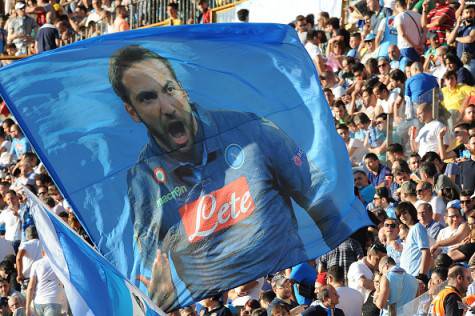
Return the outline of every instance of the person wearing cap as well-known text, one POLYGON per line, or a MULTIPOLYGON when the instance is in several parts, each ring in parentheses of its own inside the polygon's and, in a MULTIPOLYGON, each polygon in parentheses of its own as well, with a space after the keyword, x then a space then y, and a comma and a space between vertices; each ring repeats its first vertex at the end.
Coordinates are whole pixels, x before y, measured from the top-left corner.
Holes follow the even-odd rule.
POLYGON ((444 227, 439 221, 435 221, 433 217, 433 210, 432 206, 428 202, 422 201, 418 201, 417 210, 417 216, 420 223, 426 228, 428 235, 430 239, 430 243, 433 244, 437 238, 440 232, 444 227))
POLYGON ((375 288, 373 281, 374 273, 377 270, 380 258, 384 257, 386 254, 386 249, 384 245, 378 243, 374 243, 369 249, 366 256, 350 265, 347 276, 348 282, 348 286, 360 292, 363 296, 365 302, 366 302, 370 294, 375 288))
POLYGON ((399 220, 404 224, 409 227, 409 231, 405 239, 404 246, 401 254, 400 265, 405 271, 414 276, 416 276, 425 282, 427 281, 427 276, 431 263, 431 258, 429 248, 430 247, 428 234, 425 228, 417 219, 417 211, 412 203, 408 202, 401 202, 396 209, 396 213, 399 220))
POLYGON ((267 314, 272 316, 272 309, 277 305, 281 305, 285 307, 289 311, 294 308, 298 306, 298 304, 292 300, 292 285, 291 281, 282 274, 276 274, 273 278, 271 282, 272 289, 277 296, 272 300, 267 309, 267 314))
POLYGON ((464 315, 466 305, 463 303, 462 299, 465 295, 469 285, 473 281, 469 270, 463 266, 459 265, 456 265, 449 269, 448 276, 448 285, 442 289, 433 300, 432 305, 431 315, 438 316, 450 315, 459 316, 464 315))
POLYGON ((376 58, 378 54, 378 49, 377 51, 375 42, 376 36, 375 34, 371 32, 364 38, 364 45, 366 49, 362 54, 361 58, 361 62, 364 64, 371 58, 376 58))
POLYGON ((389 310, 394 307, 402 306, 414 299, 416 296, 418 288, 418 283, 415 277, 409 274, 403 269, 397 266, 394 260, 388 256, 384 256, 379 263, 379 271, 382 275, 380 280, 379 291, 376 291, 377 294, 374 298, 375 305, 382 310, 381 316, 385 316, 389 315, 389 310))
POLYGON ((446 253, 451 250, 456 248, 456 244, 463 241, 465 238, 469 237, 470 229, 467 224, 464 220, 461 212, 459 203, 449 203, 447 206, 447 214, 445 218, 448 226, 441 230, 437 238, 437 241, 432 245, 431 249, 431 253, 437 253, 440 247, 442 253, 446 253))
POLYGON ((400 194, 400 198, 402 202, 409 202, 413 204, 414 206, 417 201, 416 184, 411 180, 407 181, 405 181, 401 186, 399 190, 400 194))
POLYGON ((18 16, 10 20, 8 27, 8 34, 7 41, 14 44, 18 50, 19 54, 28 54, 27 48, 29 43, 33 42, 33 38, 32 36, 35 31, 37 27, 36 21, 25 13, 26 4, 20 1, 15 4, 15 9, 18 16))

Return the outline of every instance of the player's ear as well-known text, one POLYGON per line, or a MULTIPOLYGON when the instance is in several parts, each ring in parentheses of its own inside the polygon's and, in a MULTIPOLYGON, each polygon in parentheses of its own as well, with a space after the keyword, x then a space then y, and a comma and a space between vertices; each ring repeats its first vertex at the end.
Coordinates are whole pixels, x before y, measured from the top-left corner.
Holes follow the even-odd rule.
POLYGON ((128 112, 131 117, 135 122, 140 123, 141 121, 140 117, 138 115, 133 106, 128 103, 124 103, 124 107, 127 112, 128 112))

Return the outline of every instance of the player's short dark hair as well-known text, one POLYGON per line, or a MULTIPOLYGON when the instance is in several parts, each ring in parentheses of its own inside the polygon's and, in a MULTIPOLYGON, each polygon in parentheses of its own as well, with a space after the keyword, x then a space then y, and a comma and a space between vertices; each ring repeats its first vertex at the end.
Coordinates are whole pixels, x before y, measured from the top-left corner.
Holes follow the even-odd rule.
POLYGON ((115 93, 126 103, 130 103, 130 100, 127 88, 124 85, 122 81, 124 73, 127 70, 135 64, 146 60, 153 59, 159 60, 161 62, 168 68, 177 82, 178 80, 174 71, 167 59, 148 49, 138 45, 129 45, 118 50, 112 55, 109 61, 109 80, 115 93))

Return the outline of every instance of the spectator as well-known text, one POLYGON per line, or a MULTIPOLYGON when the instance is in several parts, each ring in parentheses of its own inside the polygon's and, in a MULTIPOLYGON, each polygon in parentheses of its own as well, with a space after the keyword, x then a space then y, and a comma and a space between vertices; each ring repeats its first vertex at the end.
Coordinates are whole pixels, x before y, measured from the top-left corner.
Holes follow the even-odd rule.
POLYGON ((387 15, 386 16, 387 11, 383 10, 383 8, 378 0, 366 0, 366 3, 369 10, 372 14, 371 15, 371 30, 374 34, 378 31, 379 25, 387 15))
POLYGON ((473 4, 466 5, 463 1, 460 6, 463 8, 463 14, 457 18, 456 24, 450 33, 447 39, 448 44, 456 43, 457 57, 461 59, 464 52, 470 53, 472 57, 475 56, 475 26, 474 22, 475 16, 475 5, 473 4))
POLYGON ((355 187, 358 189, 361 198, 362 198, 364 204, 367 205, 367 204, 372 202, 374 198, 375 190, 374 186, 370 183, 369 182, 367 174, 362 170, 361 169, 357 169, 353 171, 355 187))
POLYGON ((355 58, 359 58, 359 51, 362 39, 361 34, 362 33, 357 32, 350 34, 350 39, 349 46, 350 44, 350 49, 347 53, 347 56, 355 58))
POLYGON ((324 31, 314 30, 309 30, 307 33, 306 43, 305 44, 305 48, 314 62, 318 63, 318 62, 317 58, 321 57, 322 53, 321 47, 319 46, 327 41, 324 31))
POLYGON ((0 213, 0 223, 6 224, 5 225, 6 232, 5 239, 14 242, 14 247, 17 248, 20 242, 21 238, 21 229, 20 208, 20 204, 19 200, 15 191, 10 190, 6 193, 5 198, 6 203, 9 207, 0 213))
POLYGON ((440 43, 444 43, 447 42, 446 37, 446 33, 451 30, 454 25, 455 19, 455 11, 449 3, 445 0, 435 0, 435 8, 429 11, 428 2, 429 1, 425 1, 422 7, 423 8, 421 22, 422 26, 430 31, 437 33, 440 43))
POLYGON ((464 161, 459 164, 459 168, 460 182, 462 190, 465 190, 473 192, 475 188, 475 133, 469 137, 468 149, 471 155, 469 160, 464 161))
POLYGON ((409 202, 414 205, 416 204, 417 200, 416 189, 416 185, 413 181, 409 180, 402 183, 400 189, 399 188, 400 194, 400 200, 403 202, 409 202))
POLYGON ((363 158, 367 151, 362 141, 350 137, 350 134, 348 126, 344 124, 339 124, 336 128, 338 133, 342 138, 345 143, 353 166, 359 166, 362 164, 363 158))
POLYGON ((214 296, 203 300, 199 303, 204 307, 204 312, 201 316, 209 316, 213 315, 220 316, 232 316, 232 314, 229 309, 225 306, 223 304, 221 300, 222 299, 222 295, 216 295, 214 296))
POLYGON ((442 225, 439 221, 434 220, 432 205, 427 202, 423 201, 420 203, 418 203, 417 210, 417 215, 419 222, 426 228, 429 239, 431 245, 436 241, 438 236, 440 232, 444 227, 442 225))
POLYGON ((120 5, 115 8, 115 19, 113 23, 113 27, 112 28, 113 32, 119 32, 128 31, 130 28, 130 26, 126 19, 128 15, 127 11, 125 7, 125 6, 120 5))
POLYGON ((441 89, 443 96, 443 101, 442 105, 448 110, 451 115, 449 122, 449 129, 452 130, 455 124, 459 119, 460 109, 461 111, 463 101, 475 91, 475 87, 462 83, 457 83, 457 73, 454 71, 448 70, 444 76, 446 86, 441 89))
POLYGON ((433 193, 433 187, 431 183, 424 181, 422 181, 417 184, 416 189, 417 197, 419 201, 429 203, 431 207, 430 213, 433 214, 433 219, 438 222, 444 225, 444 218, 446 207, 446 205, 441 197, 433 193))
MULTIPOLYGON (((430 104, 426 103, 418 105, 416 114, 419 121, 424 124, 417 133, 417 127, 411 127, 409 131, 410 137, 410 143, 412 151, 418 152, 419 156, 424 156, 426 153, 431 151, 436 152, 438 151, 438 136, 441 129, 445 127, 443 123, 433 118, 432 110, 430 104)), ((444 147, 448 142, 447 135, 444 140, 444 147)))
POLYGON ((470 157, 470 153, 465 145, 468 143, 469 132, 470 125, 462 122, 460 122, 453 127, 453 131, 455 135, 455 138, 451 144, 445 149, 445 146, 443 146, 443 141, 444 137, 448 130, 447 128, 442 128, 439 132, 438 138, 439 152, 441 159, 445 160, 449 160, 455 158, 459 158, 466 159, 470 157))
POLYGON ((91 22, 94 22, 96 24, 100 22, 102 18, 102 14, 104 10, 102 6, 102 1, 100 0, 92 0, 92 4, 93 10, 89 13, 85 22, 85 26, 89 26, 91 22))
POLYGON ((470 231, 468 227, 464 222, 460 209, 455 207, 448 207, 447 210, 446 222, 448 223, 448 226, 440 231, 436 242, 431 248, 431 252, 435 254, 439 247, 441 252, 446 253, 450 250, 455 249, 455 244, 468 237, 470 231), (454 241, 454 236, 461 236, 455 240, 454 241))
POLYGON ((390 217, 385 219, 383 229, 387 254, 390 257, 395 261, 398 266, 400 265, 400 260, 401 254, 403 247, 402 242, 399 238, 398 233, 399 235, 399 230, 398 219, 390 217))
POLYGON ((334 287, 339 297, 339 302, 335 307, 342 310, 345 316, 361 316, 363 303, 363 297, 361 293, 356 290, 349 287, 345 286, 345 276, 343 268, 340 266, 334 265, 329 268, 327 275, 328 284, 334 287))
POLYGON ((418 283, 415 277, 407 273, 401 268, 397 266, 395 262, 391 257, 385 256, 379 261, 379 270, 382 275, 380 281, 378 294, 374 298, 376 306, 382 310, 382 315, 389 315, 389 310, 406 304, 415 298, 418 290, 418 283))
POLYGON ((12 138, 12 143, 11 147, 10 154, 12 154, 14 160, 18 160, 22 155, 31 150, 31 147, 27 139, 23 134, 18 125, 15 124, 10 127, 10 134, 12 138))
POLYGON ((267 315, 273 315, 272 312, 275 307, 279 305, 283 306, 285 308, 289 311, 295 307, 297 307, 297 303, 292 300, 292 292, 291 281, 281 274, 276 274, 273 278, 271 283, 272 289, 277 296, 272 300, 267 309, 267 315))
POLYGON ((5 28, 6 18, 4 15, 0 15, 0 54, 3 54, 5 50, 5 47, 7 43, 7 31, 5 28))
POLYGON ((406 57, 409 60, 415 62, 419 62, 423 49, 423 33, 421 23, 421 17, 419 13, 407 10, 407 5, 406 0, 395 0, 395 11, 398 13, 393 21, 397 29, 397 44, 400 50, 402 56, 406 57))
POLYGON ((393 44, 388 47, 388 56, 390 61, 390 65, 391 69, 397 69, 403 71, 404 71, 405 68, 408 61, 407 57, 402 56, 398 47, 398 46, 393 44))
POLYGON ((302 44, 305 44, 305 42, 307 38, 307 33, 309 29, 308 26, 306 19, 303 15, 300 15, 296 17, 295 24, 295 29, 300 40, 302 44))
POLYGON ((18 253, 16 257, 17 283, 23 283, 27 285, 30 278, 30 273, 31 267, 33 263, 41 258, 41 247, 36 230, 35 226, 31 226, 26 229, 26 241, 22 241, 19 246, 18 253))
POLYGON ((261 308, 265 309, 266 310, 268 309, 270 304, 274 299, 276 296, 274 292, 272 291, 265 291, 260 293, 259 301, 261 308))
POLYGON ((25 301, 24 296, 17 292, 9 296, 8 303, 9 308, 12 313, 12 316, 25 316, 26 311, 25 306, 25 301))
POLYGON ((467 238, 467 242, 464 241, 461 245, 458 244, 447 253, 454 262, 467 261, 472 257, 475 252, 475 214, 471 214, 471 215, 467 217, 467 225, 469 230, 469 234, 467 238))
POLYGON ((457 265, 449 269, 448 276, 448 285, 439 292, 432 303, 432 313, 435 315, 463 315, 464 313, 462 298, 465 294, 472 280, 469 270, 462 266, 457 265))
POLYGON ((460 202, 462 213, 468 218, 473 212, 474 205, 474 201, 472 201, 471 194, 471 192, 466 190, 465 190, 460 193, 460 202))
POLYGON ((373 58, 376 58, 378 54, 378 50, 376 49, 376 45, 375 41, 377 36, 373 33, 369 33, 364 39, 364 43, 365 49, 366 50, 362 51, 361 57, 361 61, 364 65, 369 59, 373 58))
POLYGON ((14 255, 15 253, 13 246, 13 242, 5 239, 4 237, 5 231, 5 226, 3 225, 0 229, 0 261, 3 261, 6 257, 10 255, 14 255))
POLYGON ((8 27, 8 42, 15 44, 15 45, 18 50, 19 54, 28 54, 27 48, 29 43, 33 42, 32 36, 35 31, 36 27, 36 23, 34 19, 25 14, 25 3, 20 1, 15 4, 15 8, 17 16, 10 21, 8 27))
POLYGON ((383 208, 386 213, 387 217, 391 218, 395 218, 396 216, 395 208, 393 202, 394 202, 390 196, 389 193, 388 189, 385 187, 380 187, 375 190, 377 191, 376 192, 373 201, 374 207, 379 207, 383 208))
POLYGON ((470 71, 465 68, 460 60, 455 54, 449 53, 445 55, 445 64, 447 68, 448 71, 452 71, 456 72, 457 78, 457 83, 462 83, 464 84, 473 86, 475 83, 475 81, 470 71))
POLYGON ((333 286, 329 285, 325 285, 319 288, 317 292, 318 304, 311 306, 305 310, 302 314, 302 316, 324 316, 328 315, 341 316, 345 315, 341 309, 335 307, 339 302, 339 296, 337 292, 333 286))
POLYGON ((425 282, 428 281, 427 277, 431 261, 429 249, 429 240, 427 232, 423 225, 417 221, 417 212, 412 203, 406 202, 402 202, 397 206, 396 211, 398 218, 401 222, 409 227, 409 231, 404 243, 404 246, 401 254, 400 265, 405 271, 414 276, 417 276, 425 282))
POLYGON ((405 112, 407 120, 408 119, 414 118, 414 110, 413 108, 415 104, 426 103, 428 104, 432 102, 432 89, 433 89, 439 86, 436 77, 429 74, 423 72, 421 63, 415 61, 410 68, 411 73, 411 77, 406 80, 405 87, 405 91, 406 107, 405 112))
POLYGON ((367 173, 369 181, 372 185, 376 187, 380 186, 384 186, 385 177, 391 174, 389 168, 382 164, 380 162, 376 154, 372 153, 365 154, 364 161, 365 165, 369 172, 367 173))
POLYGON ((61 298, 63 294, 63 290, 62 285, 53 271, 47 257, 43 256, 42 258, 34 262, 31 267, 30 278, 31 276, 26 293, 26 316, 32 315, 31 305, 32 301, 34 305, 34 311, 37 316, 52 316, 61 315, 61 298))
POLYGON ((198 3, 198 8, 200 12, 198 16, 198 18, 197 22, 200 24, 207 24, 212 22, 211 17, 211 10, 209 7, 209 0, 199 0, 198 3))
POLYGON ((368 251, 367 255, 360 260, 351 264, 347 274, 348 280, 348 286, 356 290, 362 294, 365 302, 368 300, 370 294, 375 288, 373 281, 374 273, 378 266, 380 258, 386 255, 386 249, 383 245, 379 244, 374 244, 368 251))
POLYGON ((50 50, 55 49, 59 46, 60 42, 60 36, 58 31, 54 25, 53 16, 53 12, 47 12, 46 15, 46 23, 40 27, 36 36, 35 49, 37 53, 41 53, 41 52, 50 50))

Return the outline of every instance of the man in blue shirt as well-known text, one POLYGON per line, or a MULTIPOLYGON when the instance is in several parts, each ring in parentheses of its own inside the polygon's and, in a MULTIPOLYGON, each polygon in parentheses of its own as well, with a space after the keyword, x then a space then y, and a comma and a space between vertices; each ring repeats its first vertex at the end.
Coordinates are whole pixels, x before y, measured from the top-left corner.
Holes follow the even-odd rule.
POLYGON ((139 162, 128 171, 129 200, 136 245, 143 261, 145 272, 153 266, 149 290, 154 302, 166 310, 192 303, 191 296, 196 299, 210 294, 209 289, 227 289, 257 278, 256 273, 277 271, 302 261, 306 256, 303 244, 298 234, 292 203, 296 203, 305 209, 318 226, 326 243, 332 248, 337 246, 334 231, 336 226, 341 227, 341 220, 332 201, 314 198, 324 177, 307 159, 305 152, 274 124, 251 113, 227 111, 209 111, 191 102, 168 61, 154 52, 139 46, 128 46, 117 51, 110 60, 109 77, 115 92, 123 100, 125 109, 134 121, 145 125, 149 133, 149 141, 140 153, 139 162), (263 259, 256 263, 256 254, 263 259))
POLYGON ((367 175, 370 183, 375 187, 385 186, 385 177, 391 175, 391 170, 380 162, 376 154, 372 153, 365 154, 364 161, 365 165, 368 170, 367 175))
POLYGON ((407 105, 406 104, 406 109, 409 107, 411 110, 410 118, 415 118, 414 113, 413 104, 427 103, 432 104, 432 89, 439 87, 437 80, 437 78, 429 74, 423 72, 422 66, 420 62, 414 62, 411 66, 411 77, 406 81, 405 86, 405 97, 407 105))

